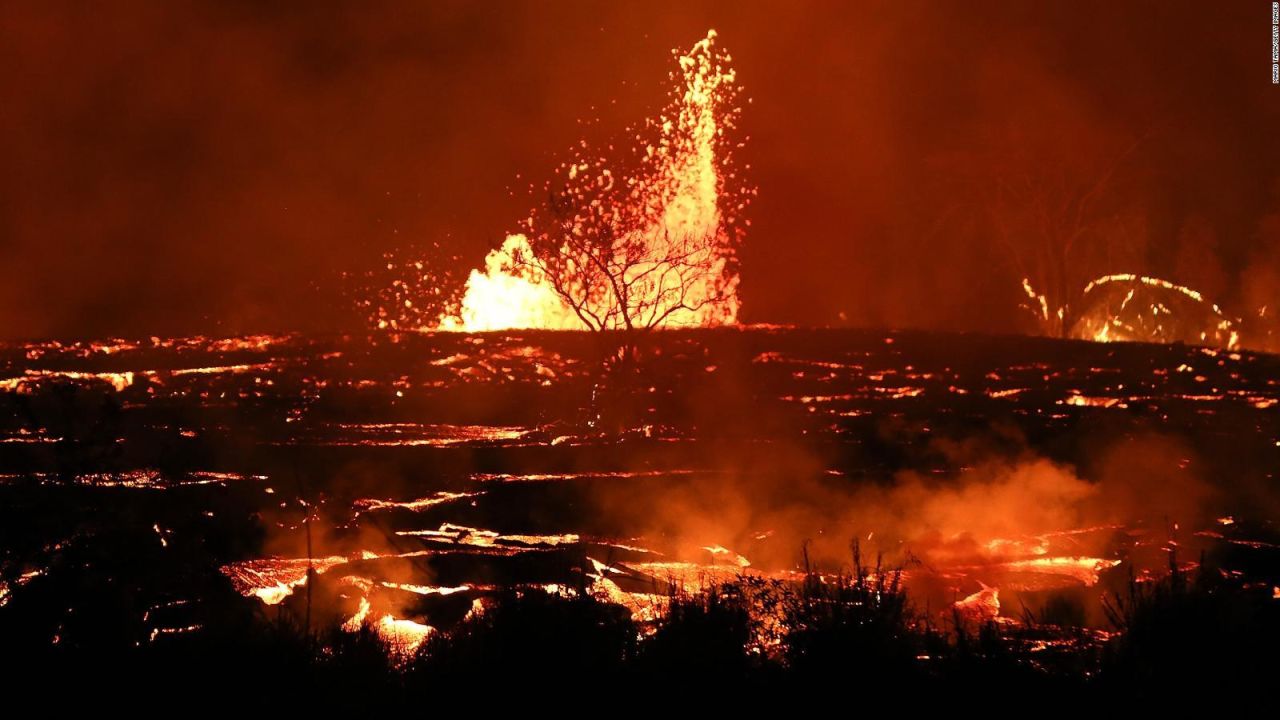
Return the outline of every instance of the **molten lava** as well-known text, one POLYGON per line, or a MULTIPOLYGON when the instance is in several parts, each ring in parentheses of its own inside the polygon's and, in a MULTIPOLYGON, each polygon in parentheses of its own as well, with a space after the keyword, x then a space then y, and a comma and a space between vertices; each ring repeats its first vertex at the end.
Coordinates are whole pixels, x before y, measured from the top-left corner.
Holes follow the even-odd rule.
POLYGON ((977 621, 993 620, 999 616, 1000 608, 999 589, 985 585, 979 582, 981 589, 954 603, 954 607, 961 615, 977 621))
POLYGON ((397 618, 389 613, 382 613, 375 622, 370 619, 372 607, 368 598, 362 596, 357 612, 342 625, 343 630, 350 632, 357 632, 367 623, 387 645, 389 649, 402 657, 409 657, 436 630, 434 627, 406 619, 397 618))
POLYGON ((521 328, 572 330, 582 329, 582 322, 562 300, 545 278, 531 270, 508 272, 513 266, 513 258, 532 254, 527 238, 519 233, 507 237, 502 246, 486 255, 484 272, 476 270, 471 273, 459 315, 442 317, 439 324, 442 329, 471 332, 521 328))

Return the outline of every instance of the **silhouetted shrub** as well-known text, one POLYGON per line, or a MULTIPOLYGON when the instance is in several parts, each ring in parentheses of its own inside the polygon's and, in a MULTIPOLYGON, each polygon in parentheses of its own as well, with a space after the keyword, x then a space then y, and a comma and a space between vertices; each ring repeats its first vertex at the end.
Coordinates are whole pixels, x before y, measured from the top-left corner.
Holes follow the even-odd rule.
POLYGON ((857 542, 853 546, 853 573, 825 576, 808 569, 801 590, 788 607, 784 624, 787 630, 783 643, 785 660, 792 677, 804 683, 824 683, 840 678, 856 677, 869 682, 905 682, 919 673, 916 658, 923 648, 923 636, 909 611, 906 594, 901 585, 901 572, 882 569, 879 559, 874 569, 863 565, 857 542))
POLYGON ((756 625, 745 589, 741 584, 725 584, 704 589, 698 592, 676 594, 652 635, 641 643, 635 665, 638 672, 646 679, 666 683, 683 680, 705 682, 715 685, 744 681, 758 663, 749 650, 756 625))
POLYGON ((1169 573, 1159 579, 1142 581, 1132 577, 1125 591, 1111 595, 1106 606, 1110 619, 1121 634, 1107 648, 1101 672, 1101 686, 1108 695, 1143 700, 1160 700, 1173 688, 1210 687, 1222 702, 1241 701, 1273 683, 1280 670, 1280 606, 1269 587, 1247 587, 1235 581, 1225 581, 1219 571, 1202 565, 1191 573, 1178 568, 1176 555, 1171 553, 1169 573))
POLYGON ((408 669, 410 690, 452 693, 481 675, 492 682, 531 687, 563 687, 566 682, 603 683, 618 678, 626 662, 634 655, 637 631, 627 609, 593 599, 590 595, 566 596, 538 591, 505 593, 480 612, 474 613, 451 630, 434 636, 425 641, 408 669))

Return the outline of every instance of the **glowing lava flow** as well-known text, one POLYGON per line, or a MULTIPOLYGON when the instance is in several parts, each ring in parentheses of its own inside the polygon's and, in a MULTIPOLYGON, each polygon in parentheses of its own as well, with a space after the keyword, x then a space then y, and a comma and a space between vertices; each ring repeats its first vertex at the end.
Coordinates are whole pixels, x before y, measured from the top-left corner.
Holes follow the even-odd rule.
POLYGON ((563 329, 725 325, 735 323, 738 309, 734 261, 739 232, 733 222, 747 204, 749 191, 733 184, 741 181, 731 167, 732 150, 727 135, 740 109, 731 104, 736 94, 734 71, 728 65, 730 58, 716 47, 714 30, 678 59, 677 88, 666 111, 634 133, 635 158, 606 159, 584 147, 573 161, 560 166, 555 179, 572 209, 563 217, 547 217, 546 209, 532 211, 522 234, 513 234, 486 257, 484 270, 472 271, 457 314, 446 313, 438 320, 437 328, 470 332, 522 328, 563 329))
POLYGON ((523 546, 554 546, 578 543, 581 539, 577 534, 551 535, 542 535, 520 534, 504 535, 493 531, 445 523, 437 530, 407 530, 397 531, 396 535, 417 537, 423 540, 488 548, 501 548, 513 544, 523 546))
POLYGON ((1101 572, 1119 565, 1121 561, 1117 559, 1108 559, 1089 557, 1063 556, 1053 556, 1009 561, 990 566, 992 568, 1015 572, 1030 573, 1039 573, 1052 576, 1059 576, 1078 582, 1087 588, 1097 584, 1101 572))
POLYGON ((963 615, 977 621, 994 620, 999 616, 1000 608, 999 592, 998 588, 990 587, 979 581, 980 590, 954 603, 955 609, 963 615))
POLYGON ((247 597, 256 597, 268 605, 279 604, 307 581, 308 566, 319 574, 334 566, 348 562, 348 558, 340 556, 331 556, 323 558, 307 559, 289 559, 269 558, 245 561, 224 566, 221 570, 231 581, 236 590, 247 597))
POLYGON ((376 622, 369 623, 371 604, 368 599, 362 597, 357 612, 342 625, 344 631, 355 632, 368 623, 389 648, 402 656, 411 655, 430 635, 437 630, 433 627, 410 620, 397 618, 386 612, 378 618, 376 622))

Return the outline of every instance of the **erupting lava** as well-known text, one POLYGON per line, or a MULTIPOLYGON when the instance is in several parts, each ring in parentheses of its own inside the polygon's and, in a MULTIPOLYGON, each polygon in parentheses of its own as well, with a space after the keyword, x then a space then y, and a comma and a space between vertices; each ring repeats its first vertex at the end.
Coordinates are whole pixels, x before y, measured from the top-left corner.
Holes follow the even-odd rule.
POLYGON ((1085 304, 1072 330, 1073 337, 1103 341, 1185 342, 1237 349, 1239 337, 1232 321, 1225 316, 1218 305, 1207 301, 1198 291, 1157 278, 1127 274, 1113 274, 1098 278, 1088 284, 1083 293, 1085 304))
POLYGON ((492 251, 485 257, 485 271, 472 270, 459 314, 442 316, 438 322, 441 329, 465 331, 483 331, 522 328, 569 330, 583 329, 582 323, 545 279, 529 272, 520 272, 513 267, 514 258, 532 253, 525 235, 517 234, 508 236, 501 247, 492 251))
MULTIPOLYGON (((486 256, 484 269, 472 271, 459 306, 447 309, 433 322, 425 318, 411 295, 414 284, 437 285, 429 272, 412 273, 413 282, 398 281, 393 307, 379 307, 373 319, 378 328, 471 331, 514 329, 617 329, 727 325, 737 321, 737 251, 745 222, 738 221, 754 191, 744 186, 734 167, 734 151, 742 145, 730 138, 740 111, 730 56, 717 47, 714 29, 688 52, 680 55, 668 106, 657 116, 630 130, 621 157, 611 144, 607 152, 581 144, 571 161, 561 164, 519 230, 486 256)), ((424 286, 423 298, 439 295, 424 286)))
POLYGON ((1043 327, 1061 327, 1070 338, 1101 342, 1122 341, 1164 343, 1179 342, 1220 347, 1232 350, 1239 348, 1240 339, 1236 324, 1226 316, 1218 305, 1207 300, 1196 290, 1158 278, 1124 273, 1101 276, 1089 282, 1081 293, 1079 311, 1062 306, 1052 311, 1047 296, 1037 293, 1028 279, 1023 279, 1022 286, 1029 301, 1028 308, 1043 327))

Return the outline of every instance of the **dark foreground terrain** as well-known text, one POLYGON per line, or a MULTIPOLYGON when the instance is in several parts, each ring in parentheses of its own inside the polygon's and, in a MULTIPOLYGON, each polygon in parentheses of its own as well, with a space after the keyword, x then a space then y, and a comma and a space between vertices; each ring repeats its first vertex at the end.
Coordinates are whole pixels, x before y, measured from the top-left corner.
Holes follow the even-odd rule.
POLYGON ((1170 345, 1100 344, 1013 337, 760 328, 662 333, 631 340, 580 333, 534 333, 157 339, 8 345, 0 349, 0 635, 11 681, 30 676, 187 686, 263 681, 278 695, 360 706, 450 693, 477 679, 592 694, 629 693, 657 682, 704 683, 725 694, 741 688, 827 688, 853 675, 885 691, 924 686, 942 693, 1091 693, 1154 697, 1188 683, 1214 683, 1239 700, 1277 669, 1280 598, 1280 357, 1170 345))

